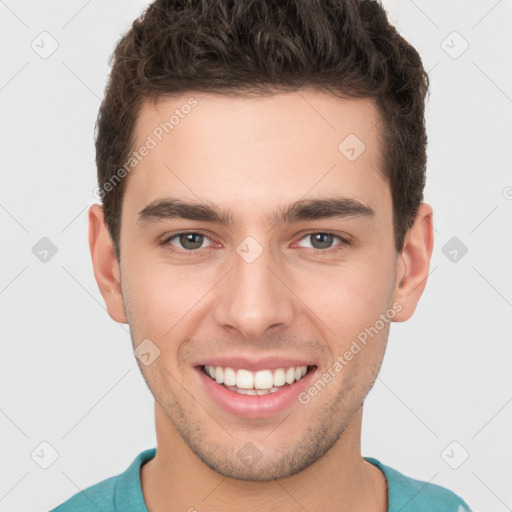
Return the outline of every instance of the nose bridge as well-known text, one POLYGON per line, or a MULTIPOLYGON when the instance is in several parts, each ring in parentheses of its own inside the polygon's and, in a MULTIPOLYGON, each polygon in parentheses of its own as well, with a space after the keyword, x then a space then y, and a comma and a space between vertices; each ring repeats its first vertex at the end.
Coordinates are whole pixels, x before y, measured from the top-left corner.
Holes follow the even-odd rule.
POLYGON ((269 250, 264 250, 262 246, 251 237, 247 237, 236 249, 232 256, 232 269, 226 277, 226 281, 217 295, 215 314, 217 323, 221 326, 230 326, 236 328, 246 338, 257 338, 263 335, 268 328, 274 326, 288 326, 292 321, 294 312, 292 296, 275 274, 279 266, 278 262, 273 260, 269 250))

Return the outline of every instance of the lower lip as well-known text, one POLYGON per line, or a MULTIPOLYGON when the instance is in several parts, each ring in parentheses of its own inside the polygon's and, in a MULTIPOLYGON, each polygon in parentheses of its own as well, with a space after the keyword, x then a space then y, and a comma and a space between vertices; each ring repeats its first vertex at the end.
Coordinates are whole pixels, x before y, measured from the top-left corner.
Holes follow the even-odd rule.
POLYGON ((207 392, 220 407, 226 411, 234 415, 249 418, 260 418, 269 417, 285 410, 293 404, 297 399, 298 395, 306 389, 316 372, 316 368, 312 368, 308 372, 302 379, 275 392, 264 395, 245 395, 229 390, 206 375, 201 367, 196 368, 203 385, 207 392))

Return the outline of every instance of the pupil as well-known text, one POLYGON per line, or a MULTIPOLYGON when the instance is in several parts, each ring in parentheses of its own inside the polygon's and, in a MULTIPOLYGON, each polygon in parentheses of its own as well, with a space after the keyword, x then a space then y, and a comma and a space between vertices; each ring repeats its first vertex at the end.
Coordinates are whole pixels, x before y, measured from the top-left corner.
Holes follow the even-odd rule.
POLYGON ((329 248, 331 245, 333 236, 329 234, 321 233, 316 234, 312 235, 312 246, 317 249, 322 249, 329 248), (316 242, 318 241, 319 243, 316 242))
POLYGON ((184 248, 193 250, 201 247, 203 240, 204 236, 200 234, 192 233, 188 233, 180 235, 180 243, 184 248), (194 237, 197 237, 195 243, 194 241, 194 237))

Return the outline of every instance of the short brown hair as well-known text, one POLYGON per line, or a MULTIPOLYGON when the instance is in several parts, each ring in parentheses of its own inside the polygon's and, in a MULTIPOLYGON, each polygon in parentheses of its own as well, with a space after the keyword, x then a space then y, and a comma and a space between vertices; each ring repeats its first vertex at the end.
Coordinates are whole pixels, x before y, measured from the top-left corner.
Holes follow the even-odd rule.
POLYGON ((360 98, 374 98, 382 118, 383 167, 381 171, 389 183, 393 202, 394 239, 396 250, 401 252, 406 232, 413 223, 419 205, 424 197, 427 138, 424 119, 425 98, 430 83, 417 51, 389 24, 385 10, 378 2, 368 0, 157 0, 147 7, 118 42, 110 61, 112 68, 96 123, 96 159, 99 189, 106 221, 118 260, 121 211, 125 179, 113 184, 112 180, 132 150, 135 124, 143 100, 193 91, 240 95, 262 95, 310 88, 360 98))

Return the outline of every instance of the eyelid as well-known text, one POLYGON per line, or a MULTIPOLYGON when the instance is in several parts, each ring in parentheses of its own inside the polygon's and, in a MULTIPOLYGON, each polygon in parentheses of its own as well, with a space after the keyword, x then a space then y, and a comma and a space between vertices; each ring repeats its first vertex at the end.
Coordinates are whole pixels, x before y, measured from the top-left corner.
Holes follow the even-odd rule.
POLYGON ((176 252, 183 253, 192 254, 212 246, 215 245, 211 237, 204 232, 196 229, 197 230, 183 230, 170 234, 164 235, 158 243, 159 245, 172 251, 175 250, 176 252), (202 247, 198 249, 189 250, 185 249, 182 249, 175 245, 171 244, 171 240, 187 234, 195 234, 203 236, 203 237, 211 242, 207 247, 202 247), (169 246, 173 247, 175 249, 168 249, 169 246))
POLYGON ((320 234, 329 235, 340 240, 340 243, 331 247, 324 249, 317 249, 313 247, 306 248, 311 249, 315 251, 324 252, 334 251, 341 246, 345 245, 350 245, 352 244, 350 236, 345 234, 338 233, 327 230, 313 230, 304 234, 300 237, 299 242, 311 235, 320 234))
MULTIPOLYGON (((169 251, 183 254, 192 255, 197 253, 202 250, 216 245, 212 238, 204 232, 200 230, 183 230, 164 236, 159 244, 169 251), (180 248, 171 244, 171 240, 185 234, 197 234, 202 236, 211 242, 209 246, 189 250, 180 248)), ((351 245, 352 243, 349 236, 340 234, 326 230, 312 230, 300 236, 298 242, 294 242, 293 246, 309 236, 319 234, 329 235, 339 239, 340 243, 328 248, 322 249, 317 249, 313 247, 303 247, 304 249, 308 249, 320 253, 329 253, 337 251, 342 247, 351 245)))

